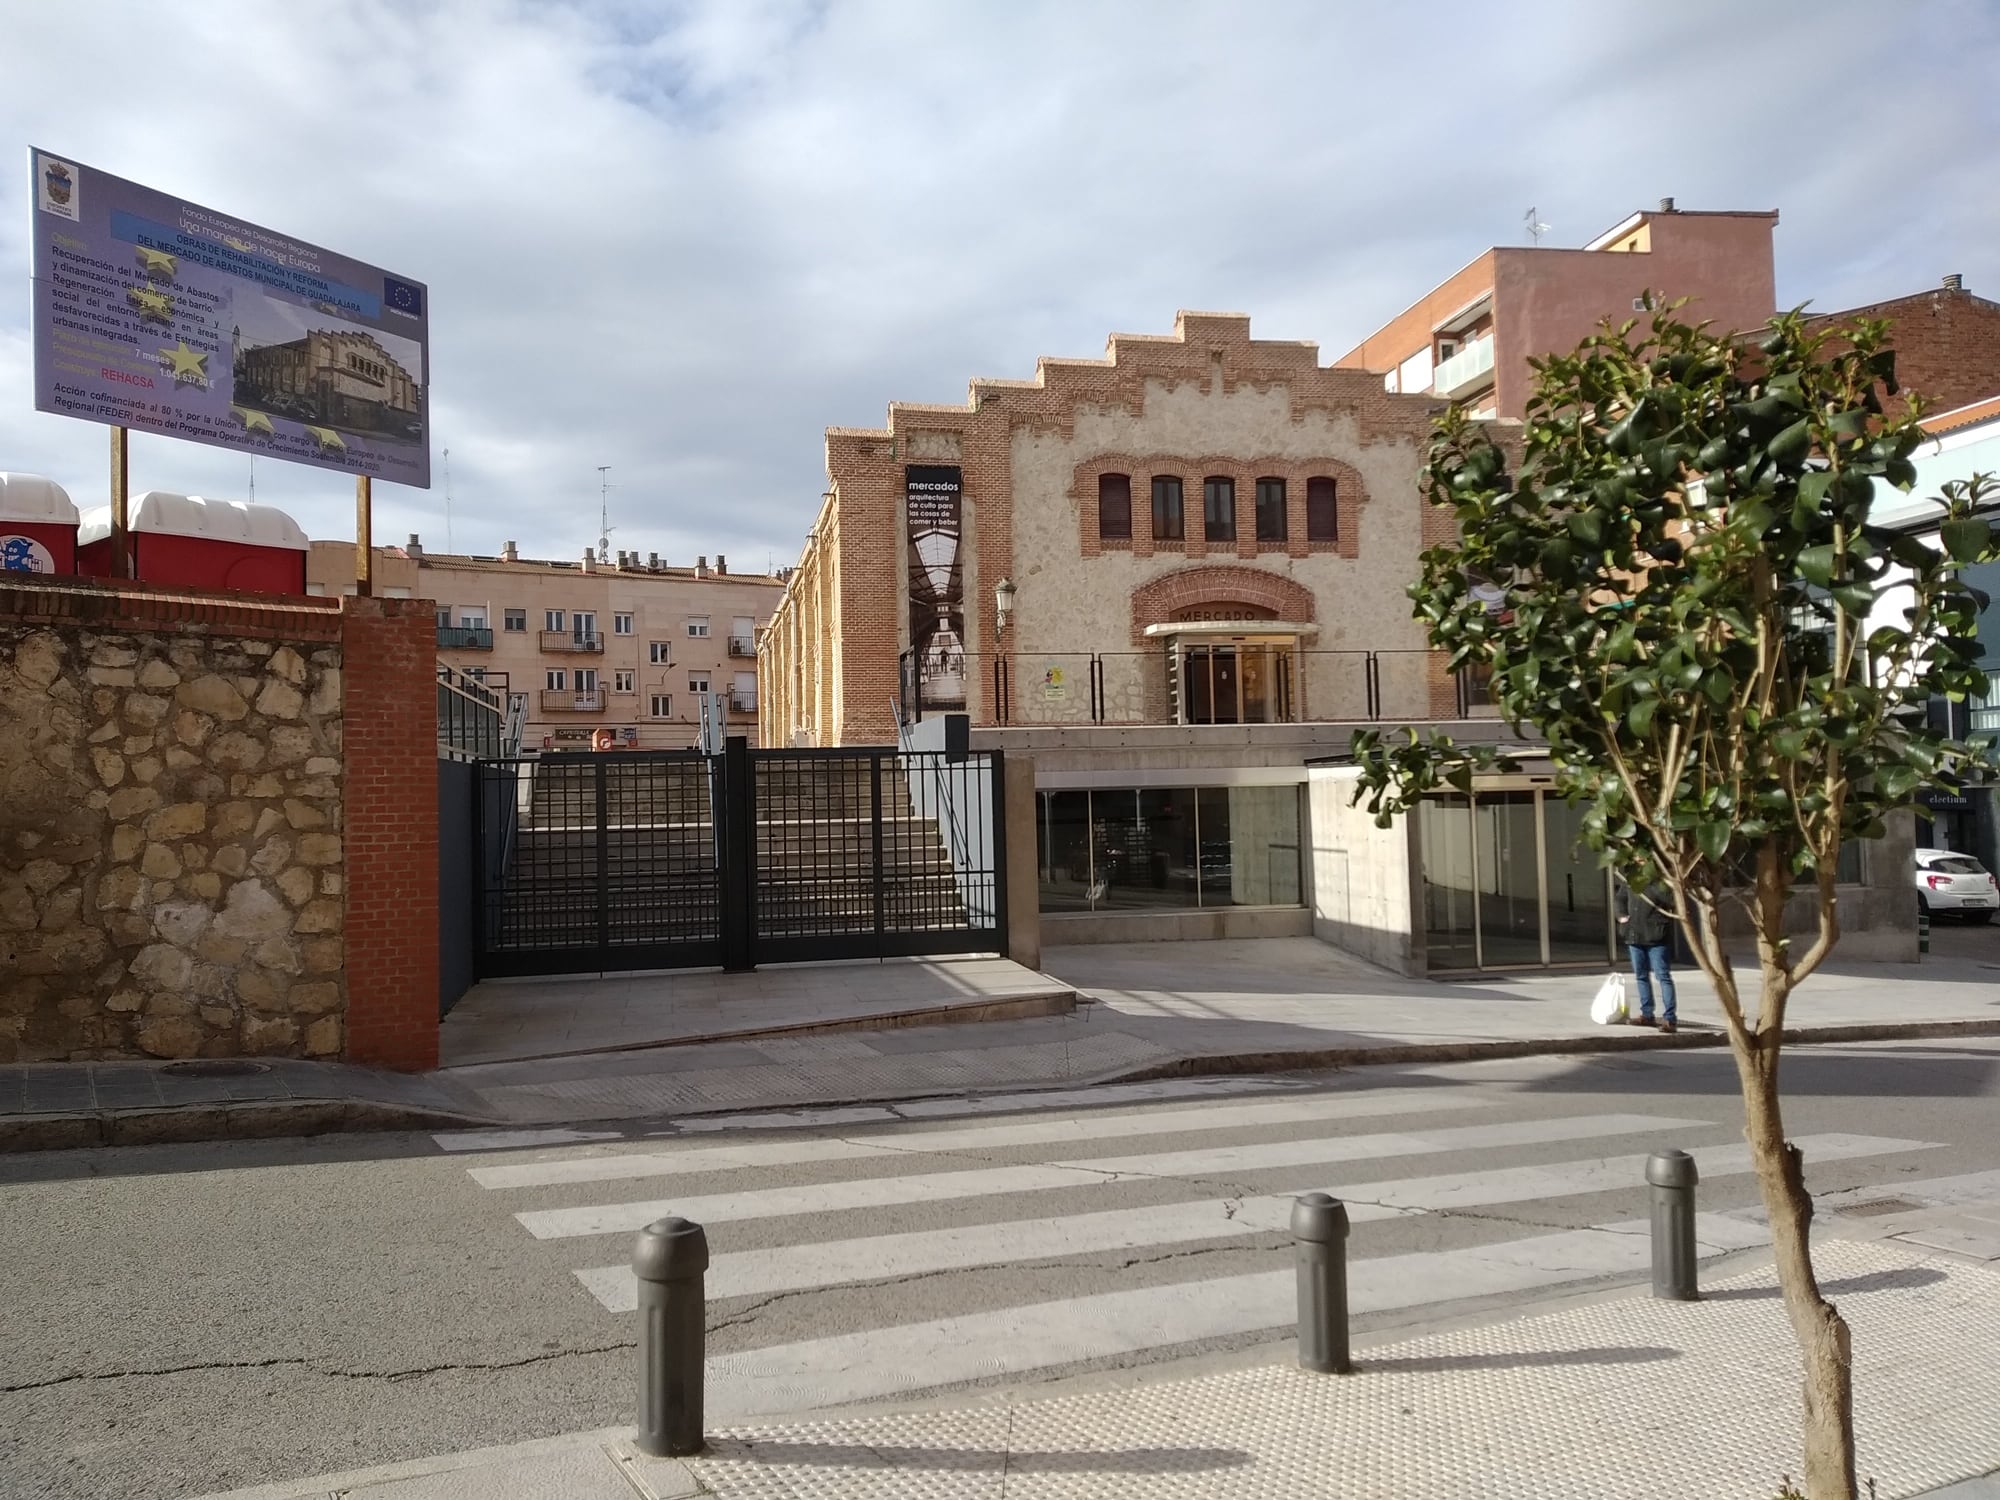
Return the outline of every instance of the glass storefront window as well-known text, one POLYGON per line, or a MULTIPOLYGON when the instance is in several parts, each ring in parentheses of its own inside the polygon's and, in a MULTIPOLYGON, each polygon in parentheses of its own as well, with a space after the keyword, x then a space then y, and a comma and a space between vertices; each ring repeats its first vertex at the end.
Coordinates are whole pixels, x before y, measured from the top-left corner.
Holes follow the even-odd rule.
POLYGON ((1043 791, 1037 795, 1037 834, 1042 911, 1169 910, 1224 905, 1299 905, 1303 898, 1298 785, 1244 787, 1104 789, 1087 791, 1043 791))

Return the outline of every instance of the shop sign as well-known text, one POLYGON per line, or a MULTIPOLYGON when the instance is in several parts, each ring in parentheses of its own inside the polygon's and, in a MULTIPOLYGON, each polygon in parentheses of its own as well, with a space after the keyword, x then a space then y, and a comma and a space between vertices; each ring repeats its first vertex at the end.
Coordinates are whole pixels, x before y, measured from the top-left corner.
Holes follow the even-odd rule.
POLYGON ((1176 609, 1170 618, 1177 623, 1231 623, 1272 620, 1276 618, 1275 611, 1255 605, 1231 603, 1209 603, 1176 609))

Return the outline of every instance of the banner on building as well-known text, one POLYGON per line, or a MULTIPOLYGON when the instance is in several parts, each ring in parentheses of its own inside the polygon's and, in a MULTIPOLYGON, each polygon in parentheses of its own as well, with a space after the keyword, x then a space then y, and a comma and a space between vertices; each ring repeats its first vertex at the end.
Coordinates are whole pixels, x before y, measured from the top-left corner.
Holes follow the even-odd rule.
POLYGON ((965 631, 961 545, 962 470, 956 465, 908 465, 905 474, 910 610, 910 644, 915 657, 918 688, 923 709, 962 710, 966 701, 965 631))
POLYGON ((429 487, 427 290, 423 284, 31 148, 35 402, 39 410, 422 487, 429 487))

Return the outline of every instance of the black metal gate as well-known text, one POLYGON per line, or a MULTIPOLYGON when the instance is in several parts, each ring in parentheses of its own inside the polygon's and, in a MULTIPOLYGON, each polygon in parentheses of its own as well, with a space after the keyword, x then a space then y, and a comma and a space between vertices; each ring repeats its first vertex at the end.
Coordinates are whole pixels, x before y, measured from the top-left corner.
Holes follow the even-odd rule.
POLYGON ((718 756, 684 752, 565 753, 480 762, 476 781, 477 963, 480 976, 598 972, 716 965, 740 970, 771 962, 1003 951, 1006 919, 1002 756, 997 752, 905 751, 883 748, 754 751, 737 738, 718 756))

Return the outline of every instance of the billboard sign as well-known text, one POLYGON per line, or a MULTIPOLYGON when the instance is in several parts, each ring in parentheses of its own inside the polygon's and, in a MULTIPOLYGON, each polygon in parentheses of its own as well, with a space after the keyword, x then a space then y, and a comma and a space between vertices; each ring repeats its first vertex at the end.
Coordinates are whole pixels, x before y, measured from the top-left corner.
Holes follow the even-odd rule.
POLYGON ((961 534, 962 471, 958 466, 925 464, 905 466, 905 513, 908 548, 910 643, 916 658, 920 704, 927 709, 963 709, 966 701, 965 630, 962 581, 961 534))
POLYGON ((427 288, 423 284, 32 148, 33 306, 36 409, 420 487, 429 487, 427 288))

